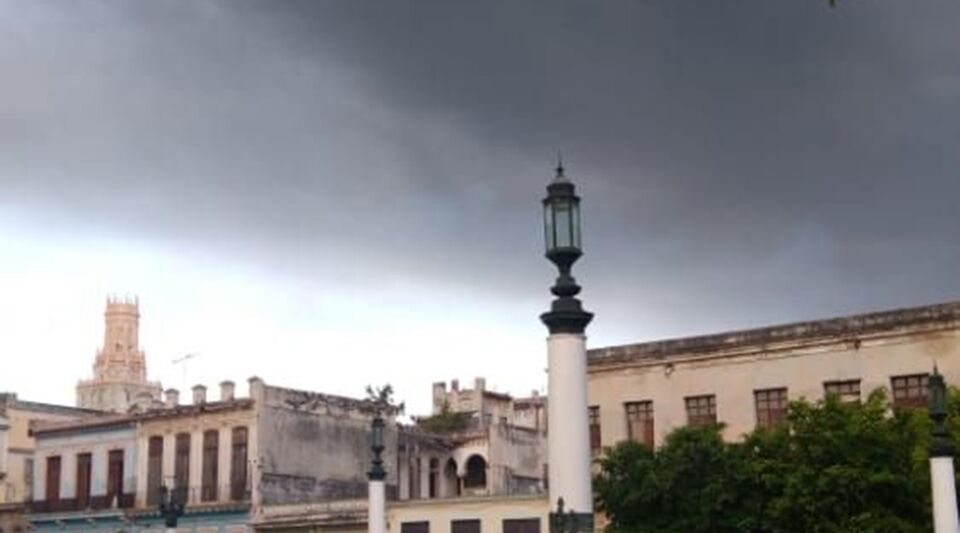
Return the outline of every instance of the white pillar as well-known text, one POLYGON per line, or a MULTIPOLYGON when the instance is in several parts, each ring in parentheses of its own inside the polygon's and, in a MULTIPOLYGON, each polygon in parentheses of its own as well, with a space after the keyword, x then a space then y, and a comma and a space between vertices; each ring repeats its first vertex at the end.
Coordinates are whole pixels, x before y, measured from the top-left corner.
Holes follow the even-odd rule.
POLYGON ((385 481, 381 480, 370 480, 368 484, 368 533, 386 533, 385 487, 385 481))
POLYGON ((581 334, 558 333, 548 336, 548 466, 549 498, 551 511, 555 510, 558 499, 563 498, 566 511, 572 510, 577 513, 592 513, 592 491, 587 411, 587 389, 585 336, 581 334))
POLYGON ((931 457, 930 461, 933 502, 934 528, 935 533, 960 533, 960 521, 958 521, 958 512, 956 494, 953 458, 948 456, 945 457, 931 457))

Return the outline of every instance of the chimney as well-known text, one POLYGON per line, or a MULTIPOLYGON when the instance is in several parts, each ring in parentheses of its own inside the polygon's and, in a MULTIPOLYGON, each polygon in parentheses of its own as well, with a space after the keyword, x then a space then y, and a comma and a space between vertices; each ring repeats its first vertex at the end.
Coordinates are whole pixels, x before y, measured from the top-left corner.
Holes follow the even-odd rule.
POLYGON ((233 401, 235 397, 235 385, 233 381, 228 380, 224 380, 219 384, 220 388, 220 401, 226 402, 229 401, 233 401))
POLYGON ((173 408, 179 406, 179 391, 174 388, 170 388, 165 391, 165 407, 169 408, 173 408))
POLYGON ((248 392, 249 397, 255 401, 263 401, 264 381, 260 378, 256 376, 251 376, 253 377, 248 378, 249 394, 248 392))
POLYGON ((198 405, 206 403, 206 388, 203 384, 199 384, 192 387, 193 399, 193 404, 198 405))
POLYGON ((457 379, 453 379, 452 381, 451 379, 451 391, 459 392, 459 382, 457 379))
POLYGON ((475 378, 475 385, 474 387, 476 391, 480 391, 481 392, 485 390, 485 378, 480 377, 476 377, 478 378, 475 378))

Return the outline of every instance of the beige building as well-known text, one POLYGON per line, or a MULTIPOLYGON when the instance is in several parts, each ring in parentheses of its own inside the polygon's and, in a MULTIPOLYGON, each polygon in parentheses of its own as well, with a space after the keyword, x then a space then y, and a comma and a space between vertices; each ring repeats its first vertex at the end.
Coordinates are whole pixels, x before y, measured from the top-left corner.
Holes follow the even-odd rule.
POLYGON ((631 438, 652 444, 660 444, 668 433, 681 426, 724 422, 726 439, 735 439, 759 426, 775 424, 784 417, 787 401, 803 398, 816 401, 831 391, 851 400, 863 398, 874 389, 885 388, 896 403, 925 405, 927 377, 936 364, 949 383, 960 382, 960 301, 943 304, 871 313, 717 334, 593 349, 588 351, 588 387, 592 448, 597 449, 631 438))
MULTIPOLYGON (((375 407, 368 401, 271 386, 256 377, 249 379, 249 395, 237 398, 232 381, 221 382, 219 399, 208 399, 205 386, 194 386, 191 404, 180 404, 179 391, 168 389, 164 404, 83 420, 40 424, 33 430, 38 441, 31 523, 36 531, 86 531, 93 526, 102 529, 121 528, 133 532, 164 531, 157 512, 162 487, 172 488, 186 507, 180 527, 199 533, 242 533, 257 530, 302 531, 357 530, 365 526, 366 515, 310 516, 304 525, 297 522, 310 505, 349 506, 365 501, 369 455, 369 428, 375 407)), ((386 434, 388 464, 396 464, 397 433, 395 424, 389 422, 386 434)), ((396 493, 396 473, 392 471, 387 480, 391 495, 396 493)))
POLYGON ((78 407, 115 412, 125 412, 135 405, 145 406, 160 400, 161 384, 147 381, 146 355, 139 347, 139 300, 108 298, 104 315, 105 321, 103 346, 96 354, 92 379, 80 381, 76 387, 76 399, 78 407))
POLYGON ((34 486, 35 440, 29 431, 31 427, 40 421, 57 421, 74 420, 98 414, 94 411, 50 404, 22 400, 12 393, 1 393, 0 398, 0 528, 4 531, 13 531, 27 527, 22 517, 23 504, 31 499, 34 486))

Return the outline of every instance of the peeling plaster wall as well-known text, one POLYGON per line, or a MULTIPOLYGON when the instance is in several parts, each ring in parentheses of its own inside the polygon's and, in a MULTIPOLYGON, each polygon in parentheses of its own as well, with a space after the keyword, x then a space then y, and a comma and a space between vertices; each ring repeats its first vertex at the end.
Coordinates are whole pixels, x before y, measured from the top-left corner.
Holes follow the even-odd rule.
MULTIPOLYGON (((366 473, 371 465, 370 438, 370 424, 373 414, 367 402, 345 398, 265 386, 259 410, 261 449, 260 494, 263 505, 271 505, 364 498, 368 487, 366 473)), ((397 434, 395 423, 388 422, 385 434, 385 449, 383 457, 387 473, 388 497, 396 494, 397 434)))

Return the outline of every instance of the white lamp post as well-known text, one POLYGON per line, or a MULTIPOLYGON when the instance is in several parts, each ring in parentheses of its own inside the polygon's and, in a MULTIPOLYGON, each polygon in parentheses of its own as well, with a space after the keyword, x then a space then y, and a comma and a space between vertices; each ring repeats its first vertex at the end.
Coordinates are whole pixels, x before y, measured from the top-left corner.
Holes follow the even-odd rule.
POLYGON ((947 416, 946 388, 943 378, 935 368, 929 379, 929 414, 934 423, 933 436, 930 449, 931 486, 932 490, 934 526, 935 533, 960 533, 960 520, 958 520, 958 512, 953 458, 955 451, 949 432, 944 424, 947 416))

